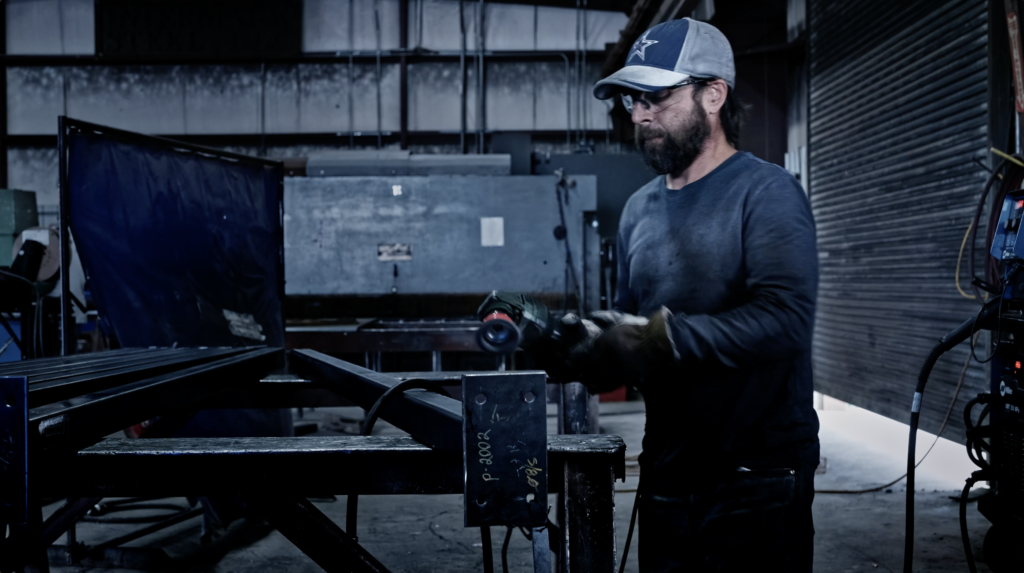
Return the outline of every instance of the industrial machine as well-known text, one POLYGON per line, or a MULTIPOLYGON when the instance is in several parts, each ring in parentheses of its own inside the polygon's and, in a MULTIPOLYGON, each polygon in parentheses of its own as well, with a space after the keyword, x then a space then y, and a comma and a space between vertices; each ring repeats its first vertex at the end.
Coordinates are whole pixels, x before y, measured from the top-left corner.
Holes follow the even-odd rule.
POLYGON ((988 481, 992 486, 990 492, 978 498, 978 509, 992 524, 984 540, 985 562, 996 573, 1024 571, 1024 554, 1018 542, 1024 532, 1024 367, 1024 255, 1024 237, 1020 234, 1024 211, 1024 190, 1018 190, 1024 170, 1013 168, 1005 161, 994 173, 982 198, 972 228, 976 230, 986 196, 1001 172, 1003 176, 1003 192, 995 198, 995 208, 989 224, 990 249, 985 279, 974 277, 973 284, 978 294, 985 293, 988 300, 977 314, 947 334, 936 344, 923 365, 912 402, 907 470, 907 510, 904 571, 910 573, 913 559, 915 442, 924 390, 933 366, 942 354, 984 330, 991 332, 991 346, 982 358, 972 339, 972 354, 979 362, 991 364, 990 391, 969 400, 964 412, 968 456, 980 468, 969 477, 960 499, 960 523, 963 543, 970 571, 977 571, 966 526, 966 509, 971 488, 979 481, 988 481))

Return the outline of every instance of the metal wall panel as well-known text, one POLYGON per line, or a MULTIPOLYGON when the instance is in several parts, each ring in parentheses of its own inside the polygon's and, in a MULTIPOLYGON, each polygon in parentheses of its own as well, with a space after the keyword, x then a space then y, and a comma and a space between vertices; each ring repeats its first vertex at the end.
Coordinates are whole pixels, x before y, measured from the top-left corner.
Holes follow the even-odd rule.
MULTIPOLYGON (((988 81, 987 3, 983 0, 893 2, 885 0, 860 0, 842 3, 814 0, 810 2, 810 197, 817 224, 821 266, 821 282, 814 344, 815 388, 825 393, 906 423, 919 367, 930 349, 942 335, 979 310, 979 305, 958 294, 954 281, 958 251, 988 173, 977 162, 988 160, 988 81)), ((933 371, 922 411, 922 429, 935 432, 941 424, 968 351, 965 344, 946 355, 933 371)), ((963 442, 962 405, 989 385, 983 366, 972 365, 945 437, 963 442)))
POLYGON ((9 0, 5 3, 6 15, 6 53, 22 55, 63 54, 95 54, 94 13, 93 0, 9 0))
MULTIPOLYGON (((556 239, 553 230, 560 224, 554 176, 433 176, 429 177, 387 177, 287 178, 285 186, 285 228, 286 294, 299 295, 469 294, 501 290, 562 294, 565 288, 566 259, 563 242, 556 239), (503 246, 485 246, 482 218, 503 217, 503 246), (377 247, 390 244, 411 245, 410 260, 381 260, 377 247)), ((579 280, 584 281, 584 214, 596 211, 596 177, 573 175, 576 185, 570 189, 565 211, 569 240, 579 280)), ((597 253, 598 241, 590 237, 585 248, 597 253)))
POLYGON ((378 47, 377 28, 378 22, 380 33, 380 50, 399 49, 399 0, 305 0, 303 6, 303 51, 308 52, 347 50, 375 51, 378 47))
POLYGON ((8 183, 9 188, 27 190, 36 192, 36 202, 42 212, 56 212, 59 201, 58 162, 58 153, 56 147, 46 147, 40 148, 13 148, 7 150, 9 168, 8 183))
MULTIPOLYGON (((486 3, 484 15, 484 45, 486 50, 573 50, 577 48, 592 50, 603 50, 606 43, 616 42, 629 17, 621 12, 594 10, 581 10, 522 4, 486 3)), ((459 2, 454 0, 411 0, 410 5, 410 45, 433 50, 460 50, 459 2)), ((465 0, 464 12, 468 51, 477 49, 477 10, 480 2, 465 0)))

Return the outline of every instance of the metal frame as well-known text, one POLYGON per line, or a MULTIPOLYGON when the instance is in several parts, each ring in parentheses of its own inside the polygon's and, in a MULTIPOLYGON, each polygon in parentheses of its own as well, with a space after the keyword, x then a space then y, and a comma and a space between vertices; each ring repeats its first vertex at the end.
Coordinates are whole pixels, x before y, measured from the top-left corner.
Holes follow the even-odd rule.
MULTIPOLYGON (((26 472, 25 510, 15 517, 28 523, 12 526, 9 542, 0 546, 0 569, 47 568, 46 548, 104 496, 237 494, 244 499, 325 570, 387 571, 381 563, 304 498, 325 491, 346 494, 447 494, 468 492, 462 447, 464 404, 452 398, 412 389, 381 410, 381 418, 410 431, 412 437, 335 437, 195 439, 100 439, 111 432, 160 414, 181 413, 215 404, 245 407, 233 399, 299 386, 319 388, 366 407, 394 385, 417 374, 381 374, 305 349, 290 352, 290 370, 305 378, 265 377, 282 366, 283 349, 131 349, 15 363, 0 368, 0 377, 22 372, 21 404, 28 404, 23 453, 32 461, 26 472), (69 497, 68 503, 44 522, 38 500, 42 497, 69 497), (360 472, 323 472, 321 468, 341 463, 359 467, 360 472), (57 396, 61 403, 45 403, 57 396)), ((547 470, 559 478, 546 480, 551 493, 563 493, 557 512, 563 527, 552 532, 551 544, 559 549, 560 571, 614 571, 613 480, 624 477, 624 443, 616 436, 546 436, 547 470)), ((525 388, 540 392, 543 372, 491 372, 461 375, 465 389, 492 388, 494 401, 520 402, 525 388)), ((534 528, 535 571, 552 571, 545 526, 534 528)), ((524 424, 509 424, 505 439, 514 438, 524 424)), ((156 526, 131 534, 132 539, 156 530, 156 526)), ((453 379, 453 373, 429 373, 436 378, 453 379)), ((315 394, 293 394, 301 402, 315 394)), ((9 395, 13 386, 4 386, 0 391, 9 395)), ((12 498, 5 487, 0 497, 12 498)))
MULTIPOLYGON (((284 325, 284 253, 283 208, 284 186, 284 164, 280 161, 244 155, 158 136, 137 133, 74 119, 59 115, 57 141, 59 157, 59 199, 60 277, 68 277, 71 258, 70 243, 70 225, 71 217, 69 200, 70 186, 68 167, 69 137, 73 131, 103 134, 133 144, 166 147, 238 162, 278 169, 277 194, 278 216, 278 266, 279 282, 277 289, 282 306, 282 325, 284 325)), ((75 338, 69 334, 75 331, 69 280, 62 280, 60 297, 61 319, 61 355, 73 355, 75 338)))

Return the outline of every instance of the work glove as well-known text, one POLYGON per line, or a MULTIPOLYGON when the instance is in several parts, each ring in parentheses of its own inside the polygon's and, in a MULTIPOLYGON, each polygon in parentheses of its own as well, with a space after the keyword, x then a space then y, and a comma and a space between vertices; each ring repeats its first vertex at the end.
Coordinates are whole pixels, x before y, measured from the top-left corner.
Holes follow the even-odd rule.
POLYGON ((672 314, 667 308, 662 307, 648 319, 631 315, 594 317, 596 326, 597 320, 618 319, 616 323, 594 339, 586 353, 574 356, 580 375, 580 380, 593 392, 603 392, 612 390, 626 383, 634 385, 643 392, 645 387, 673 372, 680 357, 673 340, 670 325, 672 314))
POLYGON ((555 327, 555 333, 552 337, 539 341, 532 350, 539 366, 544 369, 553 380, 560 382, 579 381, 580 374, 578 366, 590 352, 594 342, 604 331, 592 321, 581 318, 573 313, 568 313, 561 317, 555 327))

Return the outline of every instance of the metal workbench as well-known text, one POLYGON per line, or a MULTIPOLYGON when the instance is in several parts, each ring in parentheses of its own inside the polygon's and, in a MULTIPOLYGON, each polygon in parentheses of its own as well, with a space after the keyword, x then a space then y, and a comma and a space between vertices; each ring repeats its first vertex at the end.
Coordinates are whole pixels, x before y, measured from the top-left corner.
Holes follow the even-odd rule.
POLYGON ((380 411, 381 418, 409 433, 408 437, 363 436, 259 438, 201 438, 103 439, 118 430, 154 418, 167 425, 162 432, 173 436, 174 423, 205 407, 247 407, 254 403, 311 406, 331 394, 368 409, 406 376, 383 374, 309 350, 257 348, 151 349, 123 350, 14 363, 0 368, 0 523, 11 524, 9 537, 0 548, 0 570, 48 571, 46 549, 104 496, 238 495, 326 571, 387 571, 386 566, 360 546, 354 534, 354 519, 343 531, 306 499, 325 492, 348 495, 465 494, 467 526, 522 525, 534 528, 535 570, 551 573, 548 531, 558 533, 550 544, 556 550, 560 571, 614 571, 613 480, 624 475, 624 444, 617 436, 544 434, 544 400, 536 399, 546 383, 543 372, 494 372, 462 374, 462 385, 468 402, 415 388, 395 395, 380 411), (528 465, 553 476, 542 482, 531 482, 540 499, 509 491, 492 489, 489 481, 516 474, 525 467, 496 445, 519 443, 542 450, 528 465), (512 424, 489 427, 496 463, 483 467, 493 475, 471 471, 478 446, 465 447, 489 416, 501 420, 513 415, 512 424), (546 518, 546 493, 563 493, 557 512, 562 527, 552 530, 546 518), (43 498, 64 498, 68 501, 44 522, 40 505, 43 498), (544 507, 543 520, 528 512, 544 507))

